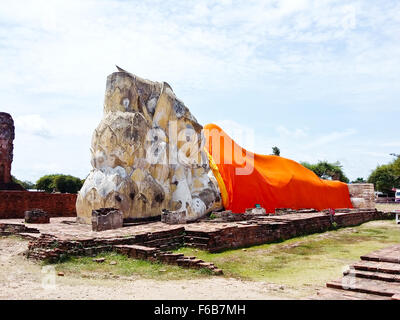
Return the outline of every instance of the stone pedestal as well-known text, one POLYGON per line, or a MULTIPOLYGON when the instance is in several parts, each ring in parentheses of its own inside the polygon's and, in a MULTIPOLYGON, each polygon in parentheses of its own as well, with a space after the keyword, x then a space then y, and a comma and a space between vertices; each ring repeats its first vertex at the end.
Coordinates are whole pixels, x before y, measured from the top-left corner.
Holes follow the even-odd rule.
POLYGON ((348 184, 349 192, 350 194, 350 198, 354 208, 367 209, 375 209, 375 205, 374 186, 372 183, 355 183, 353 184, 348 184))
POLYGON ((48 213, 41 209, 33 209, 31 210, 25 211, 25 222, 28 223, 39 224, 43 224, 50 223, 50 218, 48 214, 48 213))
POLYGON ((250 208, 246 209, 246 210, 245 214, 252 215, 266 215, 266 211, 265 208, 260 207, 258 208, 250 208))
POLYGON ((92 211, 92 231, 103 231, 112 229, 123 228, 123 215, 121 211, 115 208, 103 208, 92 211))
POLYGON ((187 222, 186 211, 175 211, 163 210, 163 212, 161 216, 161 220, 163 223, 172 224, 183 224, 187 222))

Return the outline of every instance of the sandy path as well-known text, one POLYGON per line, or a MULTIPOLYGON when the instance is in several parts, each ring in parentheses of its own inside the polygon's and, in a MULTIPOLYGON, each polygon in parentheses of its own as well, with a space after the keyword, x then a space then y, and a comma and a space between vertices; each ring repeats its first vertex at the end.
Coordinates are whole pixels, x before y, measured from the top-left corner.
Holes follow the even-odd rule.
POLYGON ((50 269, 43 269, 40 264, 28 260, 21 254, 27 249, 27 242, 14 238, 3 238, 0 241, 0 299, 138 299, 274 299, 289 299, 300 294, 287 288, 282 289, 279 285, 269 284, 265 282, 255 282, 219 277, 214 277, 207 279, 158 281, 133 277, 120 278, 116 279, 86 278, 70 275, 62 277, 58 276, 50 269))

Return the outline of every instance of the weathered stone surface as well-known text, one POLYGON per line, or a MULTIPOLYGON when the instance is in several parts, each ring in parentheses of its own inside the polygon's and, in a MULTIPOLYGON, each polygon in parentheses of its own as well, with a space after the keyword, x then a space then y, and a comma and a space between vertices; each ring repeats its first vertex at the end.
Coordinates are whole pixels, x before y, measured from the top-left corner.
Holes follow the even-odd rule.
POLYGON ((41 224, 50 223, 50 218, 48 214, 48 213, 41 209, 33 209, 25 212, 25 221, 26 223, 41 224))
POLYGON ((163 223, 172 224, 182 224, 187 222, 186 211, 181 211, 179 210, 175 211, 163 210, 163 212, 161 216, 161 220, 163 223))
POLYGON ((373 209, 375 208, 374 185, 371 183, 356 183, 352 184, 348 184, 349 191, 350 195, 350 198, 354 208, 373 209))
POLYGON ((256 219, 259 217, 265 217, 269 215, 270 214, 267 214, 265 209, 260 207, 261 208, 250 208, 246 209, 246 212, 242 214, 234 213, 230 210, 221 211, 217 212, 214 212, 210 215, 209 219, 201 219, 204 221, 208 221, 216 223, 224 222, 245 221, 249 220, 256 219))
POLYGON ((208 159, 203 150, 203 138, 201 131, 202 127, 192 115, 186 106, 174 94, 171 87, 165 82, 161 83, 145 80, 129 73, 121 71, 111 74, 107 80, 103 119, 93 134, 91 151, 93 168, 78 195, 77 204, 78 222, 89 223, 92 210, 104 207, 115 207, 121 210, 125 218, 141 218, 161 215, 161 210, 185 210, 188 220, 193 220, 221 206, 220 194, 209 167, 208 159))
POLYGON ((246 214, 253 215, 266 215, 266 211, 265 208, 259 207, 261 208, 250 208, 246 209, 246 214))
POLYGON ((15 137, 14 128, 14 123, 12 118, 10 114, 2 112, 0 112, 0 190, 24 190, 23 187, 18 184, 12 182, 11 171, 11 166, 13 159, 13 141, 15 137))
POLYGON ((92 211, 92 231, 102 231, 121 228, 123 227, 123 216, 121 211, 117 209, 113 208, 100 208, 100 209, 92 211))

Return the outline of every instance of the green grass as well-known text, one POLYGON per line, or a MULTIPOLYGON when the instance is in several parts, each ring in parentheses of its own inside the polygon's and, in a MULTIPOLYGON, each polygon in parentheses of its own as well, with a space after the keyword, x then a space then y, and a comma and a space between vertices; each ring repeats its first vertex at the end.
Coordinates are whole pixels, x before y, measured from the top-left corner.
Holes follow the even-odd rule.
POLYGON ((223 270, 226 276, 249 280, 264 281, 295 286, 317 286, 324 285, 327 281, 340 277, 344 267, 358 260, 361 255, 394 244, 400 243, 400 228, 394 224, 394 220, 369 222, 357 227, 340 229, 323 233, 294 238, 280 243, 268 244, 242 249, 231 250, 214 254, 191 248, 182 248, 176 252, 188 255, 194 255, 201 259, 214 262, 217 266, 223 270))
POLYGON ((95 257, 69 257, 64 261, 59 263, 53 264, 58 272, 62 272, 66 275, 80 276, 88 278, 102 277, 109 278, 115 278, 119 276, 128 277, 148 278, 149 279, 168 280, 189 279, 209 276, 211 272, 205 269, 191 269, 183 268, 173 265, 164 264, 143 260, 131 259, 126 256, 112 252, 99 254, 95 257), (100 263, 92 261, 95 258, 106 258, 104 262, 100 263), (115 265, 110 264, 111 261, 116 261, 115 265))
MULTIPOLYGON (((224 276, 247 280, 262 281, 287 285, 293 288, 315 288, 324 286, 327 281, 340 278, 344 267, 358 260, 361 255, 394 244, 400 243, 400 229, 392 219, 388 221, 373 221, 356 227, 339 229, 323 233, 299 237, 278 243, 255 246, 244 249, 229 250, 221 253, 213 253, 191 248, 182 248, 175 251, 190 256, 194 256, 208 262, 212 262, 224 271, 224 276)), ((61 271, 68 275, 76 275, 86 277, 92 277, 108 275, 121 276, 134 276, 161 280, 184 279, 189 279, 212 276, 208 270, 196 270, 183 268, 175 266, 133 259, 114 253, 104 253, 96 257, 105 257, 106 261, 102 263, 92 262, 93 257, 71 258, 61 263, 55 264, 57 271, 61 271), (116 261, 117 265, 110 265, 110 261, 116 261)))

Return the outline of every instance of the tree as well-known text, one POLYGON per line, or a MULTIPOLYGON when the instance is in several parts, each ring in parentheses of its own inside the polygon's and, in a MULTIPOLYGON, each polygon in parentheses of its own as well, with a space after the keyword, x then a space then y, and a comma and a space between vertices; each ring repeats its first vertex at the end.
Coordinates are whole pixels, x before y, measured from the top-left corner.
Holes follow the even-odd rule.
POLYGON ((366 183, 367 182, 364 178, 360 177, 357 178, 357 179, 351 182, 352 183, 366 183))
POLYGON ((76 177, 63 175, 59 175, 55 177, 54 182, 54 183, 56 190, 62 193, 77 193, 81 188, 83 184, 82 180, 76 177))
POLYGON ((40 178, 36 183, 36 188, 39 190, 43 190, 47 192, 53 192, 54 190, 63 193, 77 193, 81 188, 83 184, 83 180, 79 178, 70 175, 54 174, 46 175, 40 178))
POLYGON ((272 147, 272 149, 273 155, 280 156, 280 149, 277 147, 276 146, 272 147))
POLYGON ((342 165, 338 161, 334 163, 330 163, 326 161, 320 161, 316 164, 311 164, 307 162, 301 162, 302 165, 308 169, 312 171, 319 177, 322 179, 331 180, 338 180, 347 183, 349 183, 349 179, 346 177, 342 169, 342 165))
POLYGON ((376 169, 372 172, 368 178, 368 182, 373 183, 376 190, 387 193, 392 193, 392 188, 400 188, 400 157, 394 161, 388 164, 382 165, 378 165, 376 169))
POLYGON ((12 175, 12 180, 13 182, 18 184, 22 186, 23 188, 28 190, 29 189, 33 189, 35 186, 35 184, 31 182, 26 180, 22 181, 13 176, 12 175))

